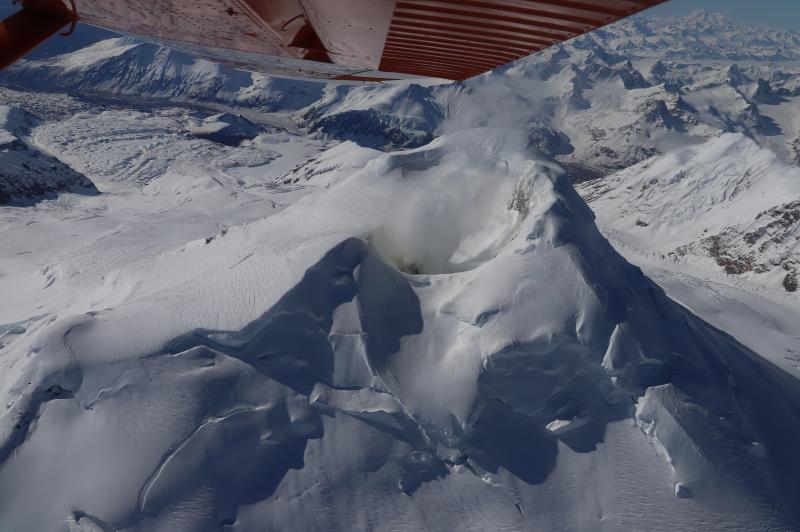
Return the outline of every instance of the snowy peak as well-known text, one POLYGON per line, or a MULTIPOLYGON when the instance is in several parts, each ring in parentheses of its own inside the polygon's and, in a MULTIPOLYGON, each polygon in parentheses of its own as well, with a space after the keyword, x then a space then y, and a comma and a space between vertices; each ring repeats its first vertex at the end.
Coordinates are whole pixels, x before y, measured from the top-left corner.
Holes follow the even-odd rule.
POLYGON ((74 52, 56 56, 44 62, 59 66, 67 70, 78 70, 100 65, 111 65, 115 60, 130 61, 137 53, 128 53, 144 44, 131 37, 120 37, 104 40, 74 52))
POLYGON ((723 15, 702 11, 671 19, 636 17, 608 26, 464 83, 439 85, 400 84, 388 86, 325 86, 319 83, 276 79, 230 69, 155 45, 128 38, 109 39, 73 53, 20 64, 0 77, 13 85, 103 95, 123 95, 160 101, 191 102, 202 105, 258 108, 259 112, 281 112, 280 124, 288 122, 321 138, 352 141, 381 150, 415 147, 426 144, 451 127, 466 125, 516 125, 535 131, 535 143, 565 163, 585 168, 594 176, 622 169, 669 147, 737 130, 769 145, 788 160, 794 160, 800 124, 778 109, 800 96, 800 71, 781 59, 800 59, 800 37, 791 32, 738 24, 723 15), (682 97, 677 106, 664 93, 682 97))
POLYGON ((735 25, 728 14, 723 12, 714 12, 704 9, 695 9, 685 16, 678 19, 689 27, 714 31, 724 30, 733 28, 735 25))
POLYGON ((671 113, 663 99, 657 98, 645 100, 635 111, 642 114, 634 124, 634 127, 639 127, 646 130, 648 125, 658 128, 671 129, 683 131, 684 127, 680 119, 671 113))
POLYGON ((734 87, 741 85, 747 81, 743 75, 741 70, 738 65, 734 63, 727 69, 726 73, 726 77, 725 81, 729 84, 734 87))
MULTIPOLYGON (((425 529, 434 514, 444 531, 468 524, 480 530, 572 530, 588 526, 645 529, 655 520, 686 530, 711 521, 717 529, 791 529, 798 492, 795 454, 800 438, 796 388, 756 355, 679 306, 613 249, 598 231, 591 212, 557 164, 541 159, 520 130, 486 127, 445 134, 422 147, 385 153, 343 142, 318 156, 319 166, 332 169, 292 184, 308 187, 292 201, 286 186, 262 190, 291 204, 266 215, 262 203, 250 221, 231 224, 212 238, 187 243, 163 230, 161 207, 134 195, 114 199, 127 209, 146 209, 135 224, 104 223, 97 228, 100 241, 57 257, 62 266, 92 264, 87 286, 118 281, 136 288, 118 293, 114 303, 42 324, 39 334, 8 350, 18 365, 2 395, 7 408, 0 415, 0 483, 11 495, 0 499, 0 527, 15 530, 46 530, 62 524, 179 531, 214 530, 231 522, 244 531, 268 528, 352 530, 370 522, 407 529, 425 529), (141 231, 146 259, 128 250, 141 231), (122 250, 105 245, 122 231, 122 250)), ((193 192, 169 227, 182 231, 204 212, 202 195, 193 192)), ((226 194, 227 209, 238 214, 252 199, 226 194)), ((735 151, 738 138, 716 149, 735 151)), ((76 283, 78 275, 65 275, 58 283, 76 283)))
POLYGON ((751 277, 754 285, 778 290, 795 291, 800 264, 797 258, 800 254, 800 218, 796 198, 800 197, 800 170, 782 164, 773 153, 741 134, 727 134, 700 145, 681 149, 643 162, 597 182, 581 184, 580 191, 588 199, 610 234, 626 235, 644 249, 679 261, 690 255, 708 261, 713 267, 730 275, 751 277))
POLYGON ((238 70, 197 58, 151 43, 145 43, 130 37, 120 37, 101 41, 78 51, 37 61, 22 61, 1 75, 0 79, 12 84, 29 88, 67 90, 91 94, 125 95, 167 101, 202 102, 262 106, 267 110, 293 110, 307 106, 321 96, 323 84, 298 80, 281 80, 238 70))
POLYGON ((330 87, 326 89, 324 97, 306 110, 302 115, 303 123, 310 132, 342 140, 352 140, 363 146, 381 149, 413 148, 429 143, 434 137, 434 133, 443 119, 443 110, 434 97, 436 89, 411 83, 389 87, 374 86, 350 87, 346 86, 330 87))
POLYGON ((19 108, 0 107, 0 200, 83 186, 82 176, 54 158, 59 156, 109 190, 98 197, 69 196, 28 209, 3 207, 0 247, 11 259, 0 264, 0 314, 0 530, 316 530, 393 529, 406 530, 790 530, 800 524, 800 387, 785 365, 771 363, 678 304, 616 250, 629 245, 666 261, 691 259, 791 294, 799 289, 800 173, 765 146, 800 145, 794 98, 800 95, 800 71, 751 58, 790 34, 770 35, 703 12, 683 19, 632 19, 463 83, 338 86, 279 80, 224 68, 151 44, 116 38, 79 52, 18 65, 1 79, 39 92, 0 91, 19 108), (40 91, 76 91, 88 104, 40 91), (690 61, 662 57, 683 48, 690 61))
POLYGON ((643 14, 607 27, 599 33, 611 53, 623 53, 630 57, 648 57, 686 61, 691 60, 795 60, 800 58, 800 53, 797 46, 800 42, 800 34, 788 30, 738 23, 723 13, 698 10, 684 17, 666 18, 649 17, 643 14))

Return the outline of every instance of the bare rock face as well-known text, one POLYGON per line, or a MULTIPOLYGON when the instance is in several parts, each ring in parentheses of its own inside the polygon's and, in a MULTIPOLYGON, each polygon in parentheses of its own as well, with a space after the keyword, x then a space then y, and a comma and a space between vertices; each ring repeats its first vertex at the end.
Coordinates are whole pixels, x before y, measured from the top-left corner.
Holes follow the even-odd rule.
POLYGON ((676 255, 683 256, 697 251, 704 252, 715 260, 728 274, 738 275, 750 272, 765 273, 775 269, 782 269, 787 272, 782 284, 787 292, 795 292, 798 288, 798 261, 795 249, 798 239, 797 233, 800 228, 800 199, 764 211, 758 214, 750 229, 742 234, 742 228, 736 226, 726 227, 722 232, 702 239, 698 243, 680 247, 675 250, 676 255))
POLYGON ((797 272, 794 270, 786 274, 783 283, 783 285, 787 292, 796 292, 798 289, 798 281, 797 272))

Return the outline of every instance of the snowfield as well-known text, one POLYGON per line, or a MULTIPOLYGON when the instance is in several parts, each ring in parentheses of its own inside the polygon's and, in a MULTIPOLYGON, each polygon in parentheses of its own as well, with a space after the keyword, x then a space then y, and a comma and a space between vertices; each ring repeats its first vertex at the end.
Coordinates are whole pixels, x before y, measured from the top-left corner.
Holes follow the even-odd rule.
MULTIPOLYGON (((797 269, 799 183, 786 122, 777 136, 749 103, 758 99, 791 107, 792 95, 771 101, 753 66, 731 68, 730 62, 766 59, 765 35, 791 45, 795 34, 766 34, 702 12, 684 23, 748 37, 753 57, 687 38, 681 54, 699 63, 656 65, 661 23, 634 19, 468 83, 451 85, 330 86, 273 80, 222 68, 124 38, 100 42, 84 50, 24 63, 1 80, 0 162, 25 157, 24 178, 0 168, 0 196, 8 189, 0 219, 0 531, 523 530, 798 530, 800 521, 800 304, 790 282, 797 269), (73 96, 28 88, 34 75, 73 96), (29 161, 44 158, 60 172, 39 172, 29 161), (718 48, 714 66, 702 66, 705 46, 718 48)), ((771 80, 784 88, 797 75, 771 80)))
POLYGON ((729 274, 749 277, 753 283, 778 291, 796 292, 800 239, 800 168, 784 164, 769 150, 740 134, 726 134, 703 144, 676 150, 662 157, 648 160, 600 180, 580 184, 579 189, 591 204, 609 235, 625 240, 627 244, 641 251, 677 260, 694 254, 707 264, 713 264, 729 274))
MULTIPOLYGON (((181 145, 167 172, 139 187, 97 197, 68 196, 29 209, 5 208, 16 230, 4 232, 3 247, 18 267, 3 273, 3 293, 24 289, 13 306, 4 306, 4 321, 16 324, 3 335, 5 403, 0 485, 16 486, 0 510, 4 529, 48 529, 60 523, 152 530, 364 528, 378 522, 400 528, 663 528, 712 521, 719 530, 791 527, 790 502, 797 492, 793 450, 799 442, 797 382, 743 346, 688 313, 619 256, 594 227, 593 216, 558 167, 527 151, 527 136, 504 130, 478 129, 443 137, 422 148, 385 154, 346 143, 329 149, 294 136, 273 145, 267 133, 238 150, 258 149, 282 155, 256 170, 276 179, 284 178, 279 161, 317 151, 316 164, 328 169, 302 181, 302 191, 278 184, 253 192, 230 180, 186 189, 181 145), (32 278, 24 266, 47 261, 32 278), (41 230, 42 223, 61 228, 62 234, 41 230), (33 511, 35 499, 49 502, 33 511)), ((87 121, 120 123, 104 111, 87 121)), ((103 168, 91 166, 103 191, 103 168)))

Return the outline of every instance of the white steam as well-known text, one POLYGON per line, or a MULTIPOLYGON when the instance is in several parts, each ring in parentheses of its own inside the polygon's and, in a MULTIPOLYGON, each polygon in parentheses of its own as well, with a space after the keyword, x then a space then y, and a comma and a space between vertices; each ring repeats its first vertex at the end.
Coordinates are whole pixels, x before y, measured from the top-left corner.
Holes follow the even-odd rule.
POLYGON ((435 165, 423 170, 404 173, 407 184, 396 197, 393 206, 371 237, 373 244, 383 257, 398 268, 409 273, 447 273, 471 269, 494 256, 514 234, 527 211, 514 202, 521 179, 529 179, 520 169, 526 154, 524 135, 510 134, 509 130, 479 129, 448 136, 448 150, 435 165), (468 158, 469 165, 455 164, 452 160, 468 158))

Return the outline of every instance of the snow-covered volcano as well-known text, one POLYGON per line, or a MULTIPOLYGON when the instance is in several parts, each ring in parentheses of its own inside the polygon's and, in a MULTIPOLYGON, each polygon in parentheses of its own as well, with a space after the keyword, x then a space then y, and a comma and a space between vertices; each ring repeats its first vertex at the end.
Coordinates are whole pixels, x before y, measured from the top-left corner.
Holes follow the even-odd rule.
MULTIPOLYGON (((5 389, 0 470, 2 528, 20 530, 70 527, 147 530, 472 529, 693 529, 787 529, 797 522, 791 502, 798 496, 799 394, 797 381, 680 307, 616 253, 595 228, 592 214, 560 168, 528 150, 528 136, 503 130, 479 129, 443 137, 420 149, 384 154, 346 143, 321 156, 330 170, 309 177, 306 194, 275 214, 228 228, 216 237, 179 246, 129 266, 114 264, 114 283, 87 313, 37 319, 4 338, 5 389)), ((64 306, 55 296, 43 305, 64 306)))
POLYGON ((792 43, 793 33, 772 34, 700 12, 679 23, 637 20, 614 26, 467 83, 353 87, 282 81, 219 67, 151 44, 117 38, 74 53, 22 63, 2 77, 7 137, 74 169, 73 181, 89 178, 100 194, 62 194, 26 207, 0 207, 0 530, 792 530, 800 527, 800 383, 783 356, 798 345, 792 327, 773 319, 787 345, 777 356, 762 327, 716 329, 670 298, 610 244, 653 255, 703 256, 709 236, 737 265, 745 255, 764 268, 767 288, 779 290, 796 254, 796 169, 792 167, 797 72, 788 64, 764 64, 769 43, 792 43), (682 28, 687 62, 663 56, 662 27, 682 28), (601 224, 570 183, 613 174, 581 185, 601 224), (691 40, 692 27, 715 34, 714 40, 691 40), (749 43, 750 55, 731 55, 739 42, 749 43))

